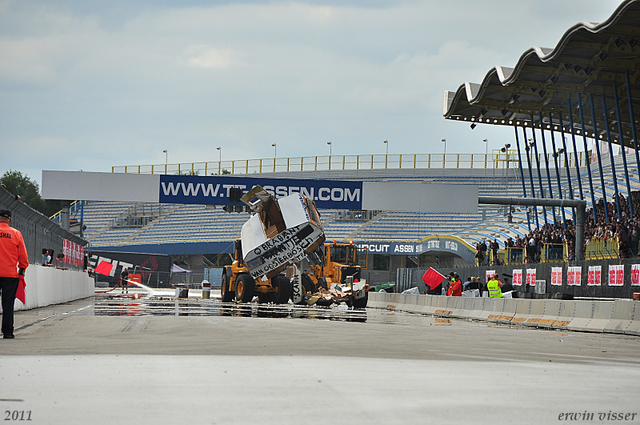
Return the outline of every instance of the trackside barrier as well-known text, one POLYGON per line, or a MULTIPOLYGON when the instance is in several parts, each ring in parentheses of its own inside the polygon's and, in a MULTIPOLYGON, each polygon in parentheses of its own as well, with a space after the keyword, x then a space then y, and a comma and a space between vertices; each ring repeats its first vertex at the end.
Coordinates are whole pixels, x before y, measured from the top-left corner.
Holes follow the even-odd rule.
POLYGON ((398 309, 402 311, 414 312, 417 311, 417 307, 419 294, 400 294, 400 299, 398 309))
POLYGON ((36 265, 31 265, 26 269, 25 278, 26 283, 25 294, 25 305, 20 301, 16 300, 14 306, 15 311, 33 309, 50 305, 63 303, 92 296, 96 293, 93 279, 88 277, 87 273, 81 271, 67 270, 62 270, 51 267, 43 267, 36 265))
POLYGON ((519 324, 523 324, 527 319, 530 313, 531 303, 532 299, 516 299, 517 303, 515 313, 512 319, 512 323, 519 324))
POLYGON ((453 297, 413 294, 409 295, 378 293, 370 293, 368 306, 372 308, 394 309, 444 317, 465 318, 507 324, 515 324, 527 326, 578 331, 617 333, 640 336, 640 301, 626 300, 605 301, 532 299, 504 299, 453 297))
POLYGON ((437 301, 437 297, 433 296, 427 296, 429 297, 424 297, 426 298, 422 312, 428 314, 435 314, 435 310, 436 310, 435 306, 437 301))
POLYGON ((417 307, 415 311, 417 313, 421 313, 423 312, 426 305, 426 303, 430 301, 430 299, 431 298, 427 297, 418 296, 418 303, 417 307))
POLYGON ((436 303, 436 307, 435 314, 439 316, 441 316, 448 317, 452 315, 452 308, 449 307, 449 299, 454 298, 452 297, 445 297, 441 296, 437 298, 436 303))
POLYGON ((465 315, 464 302, 466 298, 467 297, 449 297, 454 299, 454 305, 452 315, 454 317, 464 317, 465 315))
POLYGON ((551 328, 559 322, 560 309, 561 301, 549 299, 550 300, 544 300, 544 311, 542 317, 540 318, 540 322, 542 326, 551 328))
POLYGON ((533 300, 532 298, 531 302, 529 315, 526 318, 525 322, 523 322, 524 325, 538 327, 536 326, 542 325, 540 321, 544 312, 544 300, 533 300))
POLYGON ((385 308, 396 309, 399 303, 400 297, 401 294, 393 293, 389 295, 388 302, 385 308))
POLYGON ((604 302, 599 302, 594 305, 593 318, 588 322, 589 331, 599 332, 603 332, 606 326, 613 317, 613 312, 614 302, 610 301, 602 301, 604 302))
POLYGON ((594 303, 589 301, 583 300, 575 301, 575 306, 574 317, 568 325, 567 328, 569 330, 586 330, 589 322, 593 316, 594 303))
POLYGON ((633 308, 634 306, 633 301, 627 300, 615 300, 612 315, 612 319, 605 325, 604 330, 605 332, 616 333, 623 333, 623 330, 627 328, 633 320, 628 319, 633 316, 633 308))
POLYGON ((640 336, 640 302, 634 302, 633 307, 632 320, 623 331, 623 333, 633 335, 640 336))
POLYGON ((474 297, 476 298, 469 298, 471 306, 470 307, 471 312, 469 316, 469 318, 474 319, 479 319, 482 313, 482 311, 484 304, 484 298, 474 297))
POLYGON ((560 307, 558 315, 558 319, 552 326, 552 328, 557 329, 561 329, 566 330, 569 324, 575 316, 576 301, 570 300, 572 301, 566 300, 568 301, 560 301, 560 307))
POLYGON ((504 299, 503 310, 497 319, 498 323, 506 324, 510 324, 513 320, 515 313, 517 309, 517 303, 518 299, 504 299))
POLYGON ((496 299, 492 302, 493 306, 492 305, 493 309, 488 316, 486 320, 490 322, 497 322, 504 309, 504 298, 499 298, 497 299, 496 299))
POLYGON ((458 313, 460 314, 466 318, 469 318, 470 314, 470 312, 473 312, 475 306, 473 302, 475 298, 469 297, 461 297, 461 311, 458 313))

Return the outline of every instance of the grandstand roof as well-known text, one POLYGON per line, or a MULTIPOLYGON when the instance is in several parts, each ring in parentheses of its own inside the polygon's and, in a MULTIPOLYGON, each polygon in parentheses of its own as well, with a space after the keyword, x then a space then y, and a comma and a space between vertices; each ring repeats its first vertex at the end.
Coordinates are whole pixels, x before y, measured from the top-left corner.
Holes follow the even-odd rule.
POLYGON ((602 105, 604 96, 607 107, 609 128, 616 143, 620 141, 615 104, 620 104, 623 141, 626 146, 633 146, 632 128, 629 111, 629 97, 627 87, 630 88, 634 121, 638 132, 640 114, 640 0, 625 0, 605 22, 598 24, 582 22, 568 28, 554 49, 533 47, 524 52, 513 68, 498 66, 491 69, 480 84, 465 82, 454 92, 446 91, 444 97, 444 115, 446 119, 468 121, 473 124, 480 123, 541 128, 560 131, 558 114, 562 114, 563 131, 570 132, 569 101, 572 109, 574 125, 574 134, 582 134, 579 116, 578 101, 580 92, 587 136, 595 138, 591 110, 591 94, 595 103, 596 128, 599 138, 606 139, 606 128, 602 105), (549 113, 553 114, 552 123, 549 118, 549 113), (542 127, 539 120, 542 112, 542 127))

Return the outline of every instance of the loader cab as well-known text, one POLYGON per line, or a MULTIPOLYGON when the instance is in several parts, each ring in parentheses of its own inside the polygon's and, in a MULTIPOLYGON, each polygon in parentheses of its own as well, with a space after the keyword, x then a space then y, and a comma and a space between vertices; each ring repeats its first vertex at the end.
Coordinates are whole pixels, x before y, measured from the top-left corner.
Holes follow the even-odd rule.
POLYGON ((325 244, 325 253, 324 258, 325 262, 325 266, 333 267, 335 265, 359 266, 361 268, 367 268, 367 256, 368 252, 367 248, 360 248, 352 243, 346 244, 340 244, 335 242, 331 244, 325 244))
POLYGON ((337 283, 345 283, 347 276, 351 276, 356 280, 360 280, 361 268, 366 268, 367 254, 366 248, 359 248, 352 243, 338 243, 334 241, 333 243, 325 243, 321 250, 322 266, 321 270, 317 270, 317 277, 324 277, 327 281, 337 283))

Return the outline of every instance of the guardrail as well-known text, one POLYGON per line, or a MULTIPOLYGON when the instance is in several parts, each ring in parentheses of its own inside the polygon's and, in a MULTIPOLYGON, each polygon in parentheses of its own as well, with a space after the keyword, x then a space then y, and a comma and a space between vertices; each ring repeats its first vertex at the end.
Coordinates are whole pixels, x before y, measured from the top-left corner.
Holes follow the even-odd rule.
MULTIPOLYGON (((585 249, 585 260, 614 259, 620 258, 618 237, 607 239, 592 239, 587 242, 585 249)), ((526 247, 509 247, 498 252, 498 257, 499 263, 495 262, 493 253, 490 249, 488 252, 489 265, 519 265, 527 263, 526 247)), ((565 262, 569 260, 568 244, 543 244, 539 263, 561 262, 565 262)), ((477 258, 474 265, 479 266, 477 258)))
MULTIPOLYGON (((490 154, 377 154, 270 158, 238 160, 164 164, 112 166, 112 173, 153 174, 178 174, 201 175, 244 174, 301 171, 351 170, 394 169, 492 169, 519 168, 517 151, 511 151, 507 154, 497 150, 490 154)), ((569 167, 575 167, 577 161, 580 166, 585 166, 589 155, 581 152, 569 154, 569 167)), ((539 154, 539 163, 545 163, 544 154, 539 154)), ((553 161, 552 154, 548 154, 548 160, 553 161)), ((564 157, 560 166, 564 167, 564 157)))
POLYGON ((631 300, 596 301, 586 300, 560 300, 544 299, 449 297, 443 296, 370 292, 367 307, 426 314, 439 317, 468 319, 543 328, 579 331, 613 333, 640 336, 640 302, 631 300))
POLYGON ((591 239, 588 243, 586 247, 585 254, 588 259, 608 259, 619 258, 619 241, 617 237, 613 238, 605 239, 591 239))

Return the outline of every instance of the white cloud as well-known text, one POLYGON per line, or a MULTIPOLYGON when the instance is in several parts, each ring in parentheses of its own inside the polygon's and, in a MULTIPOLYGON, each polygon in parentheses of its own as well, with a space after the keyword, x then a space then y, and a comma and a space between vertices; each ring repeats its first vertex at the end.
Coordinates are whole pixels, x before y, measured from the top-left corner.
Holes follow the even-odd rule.
POLYGON ((208 69, 219 69, 221 70, 230 68, 238 63, 235 52, 231 49, 216 49, 212 47, 203 45, 196 46, 189 46, 185 49, 183 57, 183 62, 192 67, 208 69))
POLYGON ((47 54, 51 46, 46 41, 34 39, 13 40, 3 39, 0 42, 0 56, 2 59, 0 62, 0 80, 7 82, 49 82, 54 80, 56 73, 47 54))

